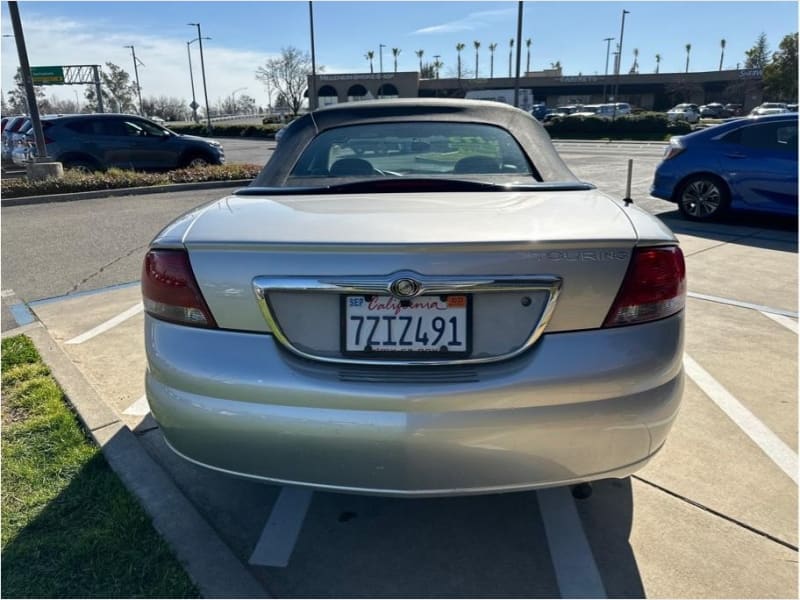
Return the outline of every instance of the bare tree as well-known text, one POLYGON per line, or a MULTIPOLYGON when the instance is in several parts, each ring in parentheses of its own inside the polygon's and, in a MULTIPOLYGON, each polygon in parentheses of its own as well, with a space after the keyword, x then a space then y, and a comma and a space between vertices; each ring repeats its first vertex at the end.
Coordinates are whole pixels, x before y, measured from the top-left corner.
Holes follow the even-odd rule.
POLYGON ((488 45, 490 52, 490 78, 494 78, 493 77, 494 53, 496 49, 498 44, 496 43, 492 43, 488 45))
POLYGON ((480 41, 474 41, 473 43, 475 50, 475 78, 478 78, 479 58, 479 49, 481 45, 480 41))
MULTIPOLYGON (((308 85, 308 77, 311 73, 311 60, 309 54, 294 47, 290 46, 282 49, 279 57, 267 60, 264 66, 258 67, 255 73, 256 80, 268 85, 284 98, 289 108, 295 116, 299 113, 308 85)), ((317 72, 322 72, 324 67, 317 65, 317 72)))
POLYGON ((169 121, 181 121, 186 120, 189 116, 189 112, 188 102, 182 98, 162 96, 157 97, 153 96, 143 98, 142 103, 145 114, 149 116, 157 116, 169 121))

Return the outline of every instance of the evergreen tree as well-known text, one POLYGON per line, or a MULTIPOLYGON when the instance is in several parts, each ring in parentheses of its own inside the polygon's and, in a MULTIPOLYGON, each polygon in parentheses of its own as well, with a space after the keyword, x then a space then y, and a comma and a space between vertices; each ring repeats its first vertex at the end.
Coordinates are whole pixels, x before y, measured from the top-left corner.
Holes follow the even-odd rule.
POLYGON ((764 67, 763 80, 766 94, 771 99, 796 103, 798 99, 798 33, 793 33, 785 36, 780 43, 778 52, 774 53, 771 62, 764 67))
POLYGON ((745 65, 745 69, 763 69, 769 61, 769 51, 766 34, 762 32, 753 47, 745 52, 746 56, 745 65))

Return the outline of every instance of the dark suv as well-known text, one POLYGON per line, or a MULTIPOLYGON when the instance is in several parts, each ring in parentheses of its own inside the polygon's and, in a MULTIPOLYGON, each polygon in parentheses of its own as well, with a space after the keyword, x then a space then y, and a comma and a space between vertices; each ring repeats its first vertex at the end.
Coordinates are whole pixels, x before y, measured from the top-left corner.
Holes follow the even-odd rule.
MULTIPOLYGON (((147 119, 134 115, 112 114, 49 116, 41 120, 48 156, 54 160, 63 163, 64 168, 89 172, 113 167, 140 170, 165 170, 184 167, 224 163, 224 152, 220 143, 214 140, 193 136, 177 134, 147 119)), ((35 145, 30 131, 28 137, 31 157, 35 154, 35 145)), ((14 160, 19 162, 15 153, 14 160)))

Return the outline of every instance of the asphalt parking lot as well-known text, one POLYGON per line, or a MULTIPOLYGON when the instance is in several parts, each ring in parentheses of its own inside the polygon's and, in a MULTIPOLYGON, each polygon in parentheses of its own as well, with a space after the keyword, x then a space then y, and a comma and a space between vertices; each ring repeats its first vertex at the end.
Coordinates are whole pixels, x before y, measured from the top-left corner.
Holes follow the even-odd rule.
MULTIPOLYGON (((758 218, 739 218, 720 224, 694 224, 681 220, 671 204, 646 196, 653 171, 661 156, 660 146, 565 143, 557 144, 570 168, 611 195, 624 196, 626 159, 634 158, 633 199, 663 220, 677 233, 686 256, 689 284, 685 360, 688 378, 681 413, 663 451, 631 479, 600 481, 589 499, 575 500, 566 489, 463 498, 403 500, 306 491, 254 483, 203 470, 178 458, 166 446, 144 400, 143 312, 136 282, 141 240, 123 235, 126 221, 137 217, 133 207, 90 244, 124 243, 126 256, 93 278, 67 276, 48 300, 15 290, 91 385, 128 426, 239 559, 274 597, 610 597, 797 598, 797 224, 758 218)), ((30 219, 60 209, 49 206, 3 209, 3 233, 28 266, 36 263, 14 239, 14 221, 25 219, 31 236, 30 219)), ((225 144, 230 162, 260 162, 268 147, 225 144)), ((21 289, 23 276, 15 270, 3 280, 21 289)), ((169 209, 159 209, 165 223, 169 209)))

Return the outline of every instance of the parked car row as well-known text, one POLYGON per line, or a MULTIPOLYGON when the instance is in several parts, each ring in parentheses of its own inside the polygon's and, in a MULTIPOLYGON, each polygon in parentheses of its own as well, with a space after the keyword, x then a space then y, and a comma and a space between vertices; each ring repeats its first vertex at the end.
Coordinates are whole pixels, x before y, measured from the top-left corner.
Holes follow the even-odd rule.
MULTIPOLYGON (((628 103, 612 103, 583 105, 579 104, 561 106, 551 109, 540 103, 534 106, 530 113, 537 119, 545 123, 568 117, 597 117, 609 119, 614 117, 627 115, 635 112, 628 103)), ((699 122, 701 118, 718 119, 732 118, 744 115, 742 104, 729 103, 725 104, 713 102, 699 106, 692 103, 681 103, 668 110, 666 114, 669 121, 686 121, 693 124, 699 122)), ((750 115, 763 115, 797 111, 797 104, 766 102, 750 111, 750 115)))
MULTIPOLYGON (((45 115, 41 120, 48 157, 63 164, 64 168, 86 172, 101 171, 112 167, 139 170, 165 170, 225 163, 225 154, 220 142, 196 136, 178 134, 148 119, 134 115, 114 114, 79 114, 75 115, 45 115)), ((13 126, 10 120, 3 132, 3 158, 19 165, 24 165, 37 155, 30 117, 16 117, 13 126)))

